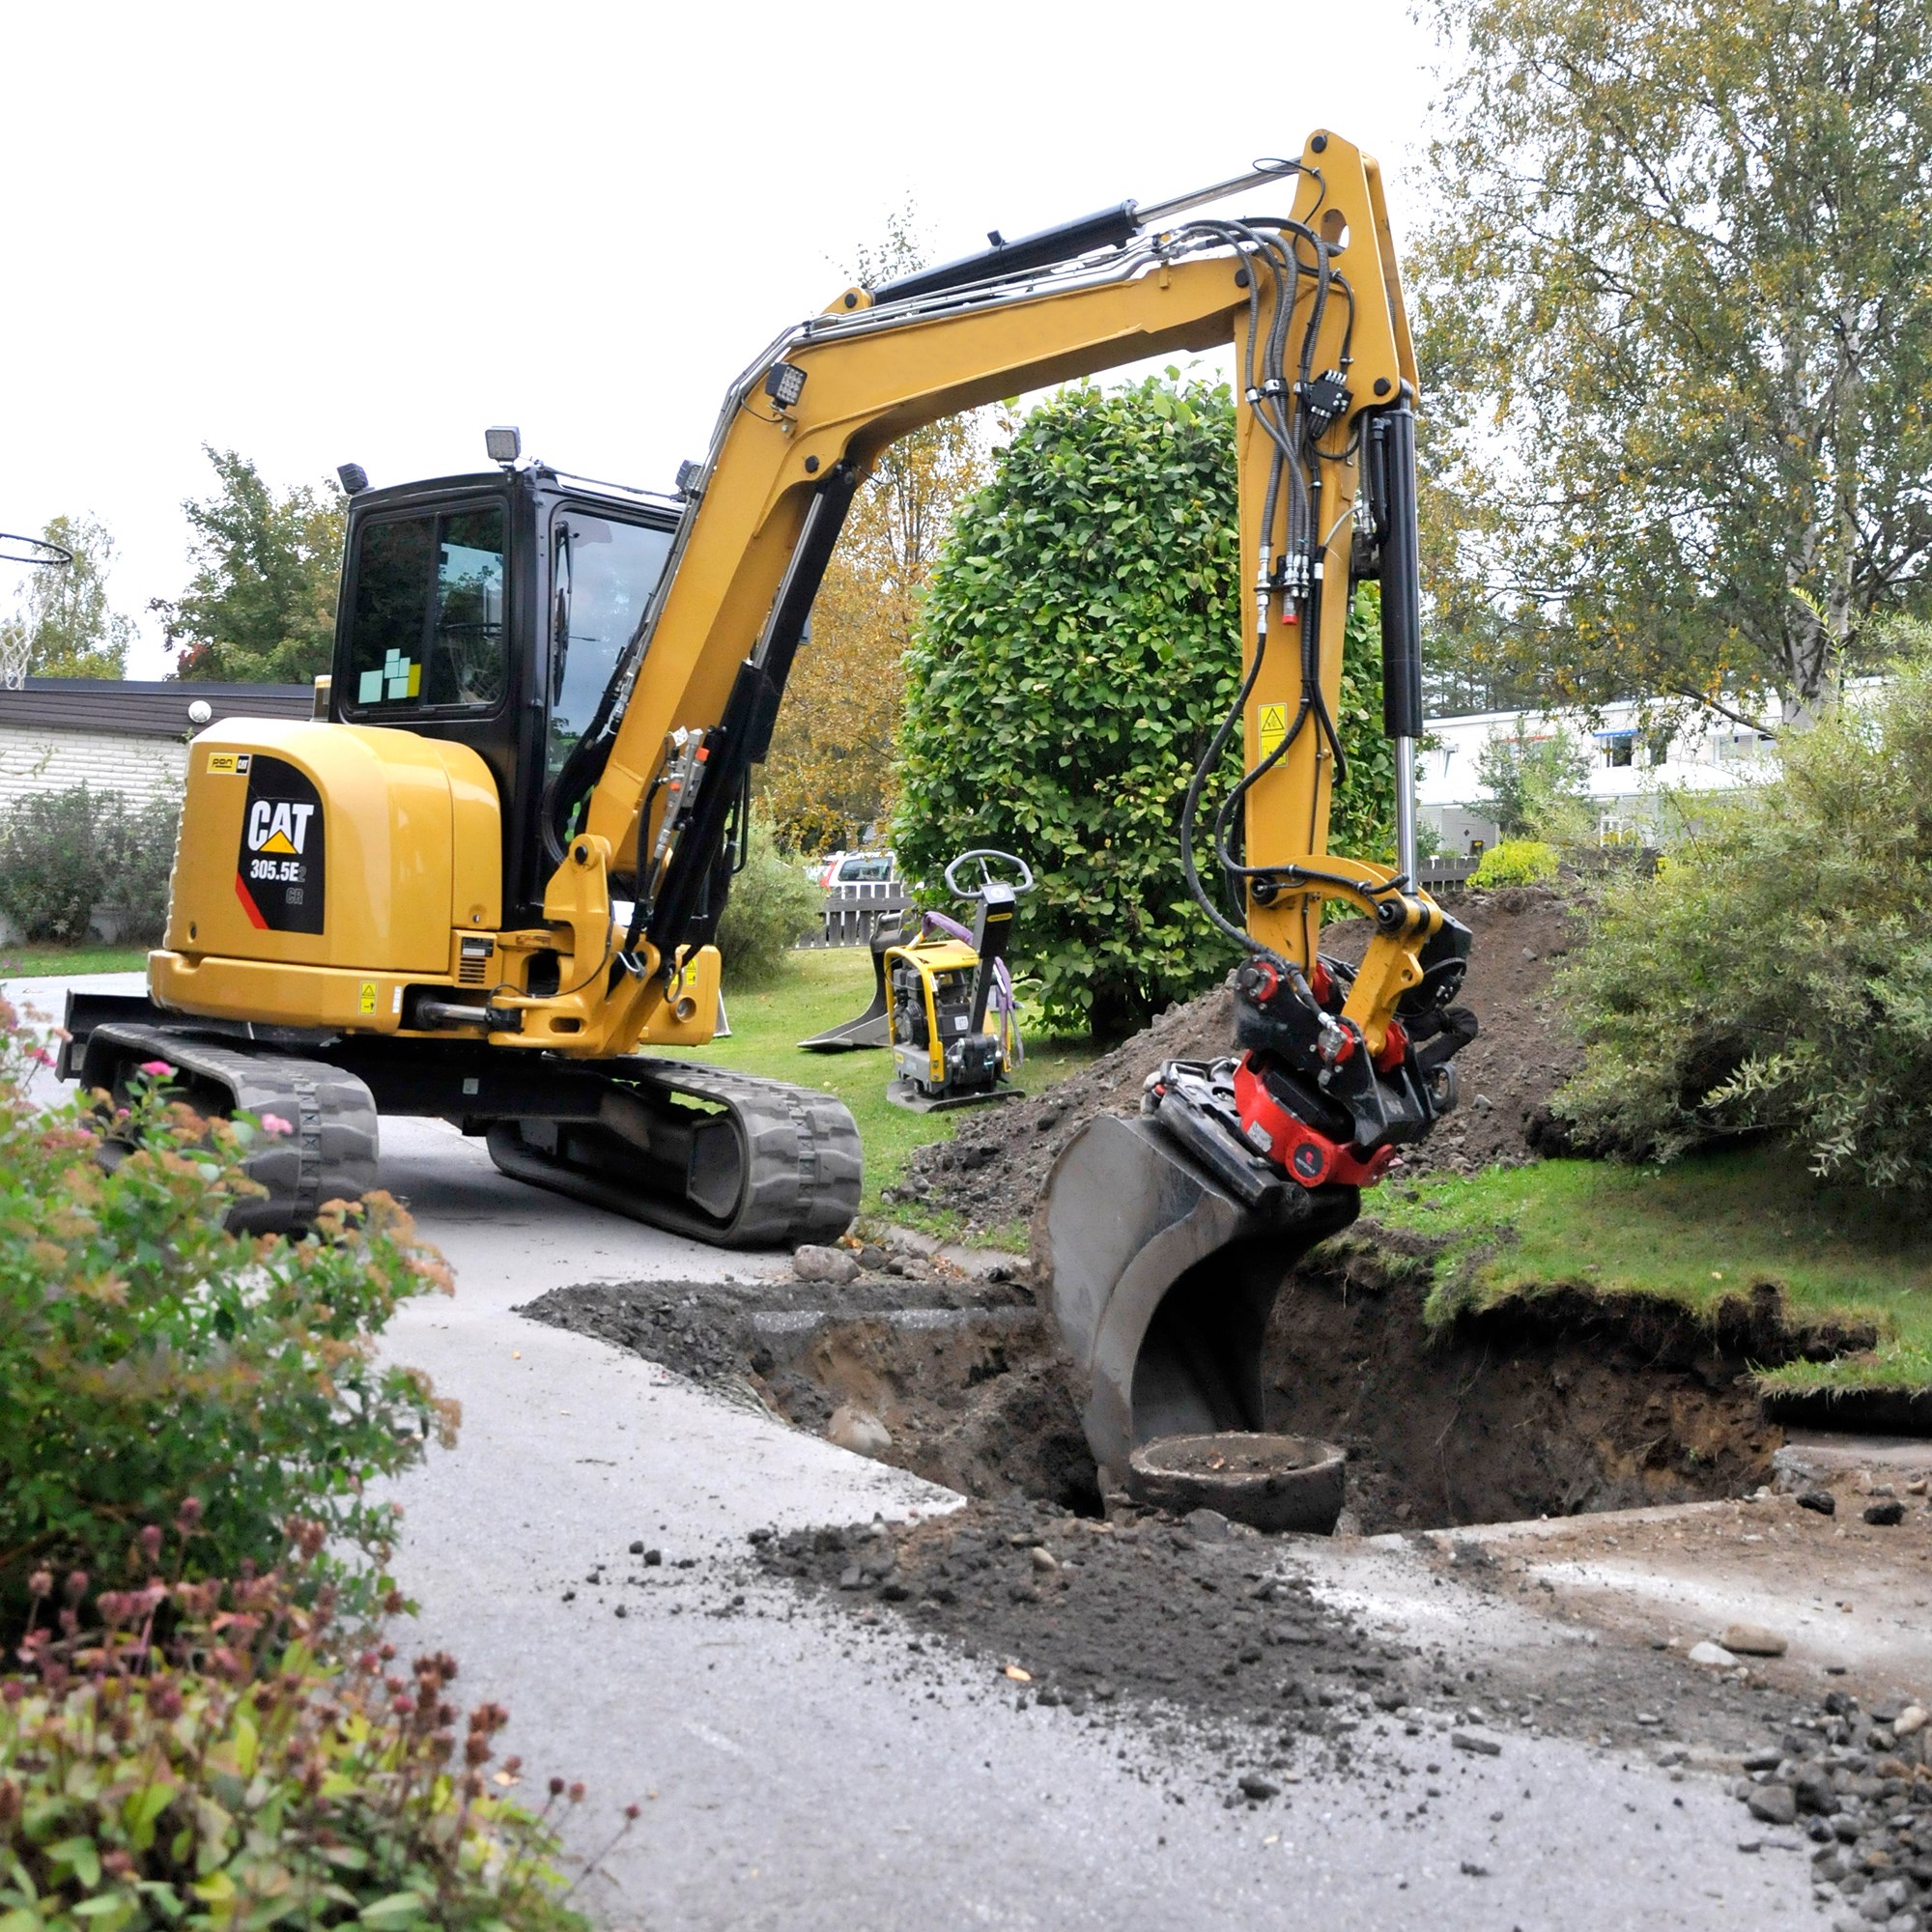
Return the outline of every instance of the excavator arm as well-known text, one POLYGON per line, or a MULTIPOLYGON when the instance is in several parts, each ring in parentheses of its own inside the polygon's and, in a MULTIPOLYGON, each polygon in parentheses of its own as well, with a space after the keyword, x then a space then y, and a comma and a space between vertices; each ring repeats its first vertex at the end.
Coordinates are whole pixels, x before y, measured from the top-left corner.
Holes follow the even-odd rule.
POLYGON ((854 289, 774 342, 730 388, 706 458, 682 479, 691 502, 656 600, 600 722, 554 793, 580 829, 561 838, 544 912, 574 936, 558 994, 502 1003, 524 1009, 504 1043, 599 1055, 627 1050, 679 996, 681 965, 708 934, 726 890, 725 826, 771 731, 816 588, 854 494, 887 444, 924 424, 997 399, 1145 358, 1234 343, 1242 362, 1237 426, 1243 582, 1251 586, 1240 718, 1247 773, 1214 841, 1241 894, 1239 937, 1300 981, 1314 969, 1321 899, 1344 898, 1378 920, 1377 939, 1341 1012, 1372 1057, 1384 1053, 1398 1002, 1422 981, 1441 916, 1414 890, 1410 743, 1419 731, 1413 499, 1413 356, 1377 164, 1335 134, 1316 133, 1300 157, 1204 192, 1276 184, 1293 196, 1288 215, 1239 221, 1188 218, 1186 201, 1142 212, 1132 205, 875 290, 854 289), (1358 496, 1369 469, 1382 574, 1389 714, 1404 783, 1397 868, 1326 855, 1329 800, 1343 753, 1335 720, 1358 496), (611 873, 635 878, 631 929, 612 938, 611 873), (612 979, 616 955, 635 969, 612 979))

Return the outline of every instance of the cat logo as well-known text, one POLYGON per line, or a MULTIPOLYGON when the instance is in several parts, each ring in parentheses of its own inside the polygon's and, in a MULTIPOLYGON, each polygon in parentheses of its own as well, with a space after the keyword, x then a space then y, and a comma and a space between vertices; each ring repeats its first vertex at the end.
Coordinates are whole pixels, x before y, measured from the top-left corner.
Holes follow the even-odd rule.
POLYGON ((317 808, 313 804, 257 799, 250 804, 247 828, 247 846, 253 852, 298 856, 305 847, 309 822, 317 808))
POLYGON ((320 934, 325 930, 325 822, 321 797, 312 781, 291 762, 264 753, 247 754, 249 767, 235 884, 236 895, 250 924, 258 930, 320 934))

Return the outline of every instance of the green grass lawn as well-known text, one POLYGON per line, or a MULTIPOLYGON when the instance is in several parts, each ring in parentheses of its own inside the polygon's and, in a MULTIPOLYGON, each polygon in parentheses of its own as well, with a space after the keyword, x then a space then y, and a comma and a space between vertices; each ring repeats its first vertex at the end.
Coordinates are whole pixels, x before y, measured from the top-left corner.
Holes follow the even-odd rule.
POLYGON ((1433 1317, 1563 1287, 1663 1296, 1706 1314, 1723 1297, 1770 1282, 1782 1290, 1793 1315, 1827 1314, 1874 1322, 1882 1340, 1872 1353, 1823 1364, 1792 1363, 1762 1375, 1767 1388, 1932 1386, 1932 1232, 1921 1212, 1861 1189, 1823 1186, 1787 1155, 1753 1148, 1702 1154, 1662 1170, 1566 1159, 1468 1177, 1420 1179, 1367 1197, 1364 1219, 1445 1239, 1429 1306, 1433 1317))
POLYGON ((78 947, 25 943, 0 946, 0 980, 67 977, 90 974, 145 970, 148 949, 118 947, 99 943, 78 947))
MULTIPOLYGON (((800 1051, 795 1042, 863 1011, 872 997, 870 950, 858 947, 793 951, 777 984, 758 990, 724 988, 731 1037, 701 1048, 665 1049, 675 1057, 698 1060, 831 1093, 846 1102, 858 1126, 865 1151, 865 1213, 879 1212, 879 1190, 896 1180, 907 1155, 920 1146, 950 1137, 966 1110, 919 1115, 892 1105, 884 1096, 893 1068, 885 1050, 824 1054, 800 1051)), ((1016 1083, 1034 1092, 1094 1057, 1085 1042, 1030 1041, 1016 1083)), ((945 1235, 957 1232, 956 1221, 895 1207, 891 1216, 945 1235)))

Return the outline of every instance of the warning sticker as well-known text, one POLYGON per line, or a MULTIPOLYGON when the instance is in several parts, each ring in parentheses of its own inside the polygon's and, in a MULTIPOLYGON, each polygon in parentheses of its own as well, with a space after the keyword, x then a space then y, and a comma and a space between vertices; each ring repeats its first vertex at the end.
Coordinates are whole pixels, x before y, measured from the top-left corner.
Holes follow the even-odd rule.
POLYGON ((236 892, 253 926, 267 930, 319 933, 325 928, 325 841, 321 798, 313 782, 294 765, 276 757, 248 755, 248 785, 236 877, 236 892))
POLYGON ((377 983, 372 981, 360 982, 358 1000, 358 1010, 360 1014, 373 1017, 377 1009, 377 983))
POLYGON ((245 775, 251 767, 251 754, 243 753, 210 752, 206 771, 213 775, 245 775))
POLYGON ((1258 736, 1258 762, 1271 755, 1288 735, 1288 706, 1284 703, 1264 703, 1260 707, 1258 736))

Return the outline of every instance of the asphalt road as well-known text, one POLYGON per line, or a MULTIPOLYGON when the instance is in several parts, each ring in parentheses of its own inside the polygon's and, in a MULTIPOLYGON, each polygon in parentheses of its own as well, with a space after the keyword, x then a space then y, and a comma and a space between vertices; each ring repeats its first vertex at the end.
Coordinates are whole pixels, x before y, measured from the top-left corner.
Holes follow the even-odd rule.
MULTIPOLYGON (((457 1654, 464 1695, 503 1702, 530 1777, 582 1778, 591 1790, 571 1830, 580 1852, 601 1846, 633 1798, 644 1815, 580 1897, 609 1925, 872 1932, 903 1927, 1209 1928, 1772 1927, 1820 1923, 1798 1844, 1744 1853, 1745 1813, 1717 1782, 1562 1739, 1508 1737, 1498 1757, 1470 1757, 1391 1723, 1374 1743, 1383 1770, 1341 1781, 1311 1776, 1263 1807, 1223 1805, 1242 1762, 1211 1751, 1178 1756, 1131 1722, 1011 1705, 1010 1689, 984 1664, 908 1649, 890 1624, 870 1629, 741 1575, 747 1532, 950 1507, 949 1494, 702 1393, 607 1345, 524 1321, 513 1306, 570 1282, 770 1273, 781 1261, 720 1255, 497 1177, 480 1147, 437 1122, 384 1122, 384 1177, 455 1266, 458 1293, 411 1306, 386 1344, 464 1405, 462 1436, 397 1486, 408 1515, 397 1573, 421 1610, 397 1642, 457 1654), (665 1554, 645 1571, 627 1547, 639 1539, 665 1554)), ((59 988, 41 980, 30 989, 57 1011, 59 988)))

